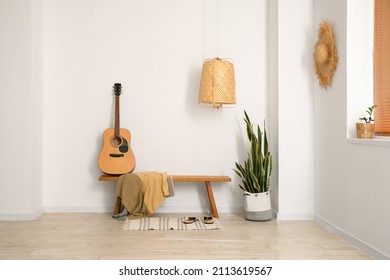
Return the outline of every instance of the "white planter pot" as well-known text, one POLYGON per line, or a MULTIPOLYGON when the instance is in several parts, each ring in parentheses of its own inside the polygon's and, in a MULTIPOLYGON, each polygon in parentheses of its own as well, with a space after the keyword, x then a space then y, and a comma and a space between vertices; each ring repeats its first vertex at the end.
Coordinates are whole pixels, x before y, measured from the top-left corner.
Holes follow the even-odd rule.
POLYGON ((273 216, 270 197, 270 192, 254 193, 244 192, 245 200, 245 218, 248 220, 259 221, 263 221, 270 220, 273 216))

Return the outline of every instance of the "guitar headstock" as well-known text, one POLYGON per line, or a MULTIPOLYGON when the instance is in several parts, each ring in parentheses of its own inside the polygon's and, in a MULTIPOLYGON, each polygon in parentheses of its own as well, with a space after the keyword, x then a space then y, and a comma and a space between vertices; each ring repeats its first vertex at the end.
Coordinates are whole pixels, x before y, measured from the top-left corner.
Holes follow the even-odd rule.
POLYGON ((121 94, 121 90, 122 88, 121 83, 115 83, 114 86, 114 93, 117 97, 118 96, 121 94))

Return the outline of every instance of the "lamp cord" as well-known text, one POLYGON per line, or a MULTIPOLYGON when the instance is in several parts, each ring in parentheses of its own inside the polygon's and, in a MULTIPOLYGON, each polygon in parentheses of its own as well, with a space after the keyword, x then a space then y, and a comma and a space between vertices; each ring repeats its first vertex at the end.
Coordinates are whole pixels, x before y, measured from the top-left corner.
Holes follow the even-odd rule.
POLYGON ((219 58, 219 0, 217 0, 217 58, 219 58))

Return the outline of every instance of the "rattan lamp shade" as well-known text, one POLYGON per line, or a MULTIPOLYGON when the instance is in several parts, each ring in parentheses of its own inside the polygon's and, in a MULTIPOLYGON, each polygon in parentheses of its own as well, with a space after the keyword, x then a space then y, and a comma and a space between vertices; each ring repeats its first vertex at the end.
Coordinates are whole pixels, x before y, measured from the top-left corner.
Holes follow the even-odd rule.
POLYGON ((211 104, 215 107, 219 108, 226 104, 236 104, 235 93, 235 89, 234 68, 232 63, 228 61, 218 58, 214 58, 206 61, 203 64, 200 87, 199 98, 198 102, 201 104, 211 104))

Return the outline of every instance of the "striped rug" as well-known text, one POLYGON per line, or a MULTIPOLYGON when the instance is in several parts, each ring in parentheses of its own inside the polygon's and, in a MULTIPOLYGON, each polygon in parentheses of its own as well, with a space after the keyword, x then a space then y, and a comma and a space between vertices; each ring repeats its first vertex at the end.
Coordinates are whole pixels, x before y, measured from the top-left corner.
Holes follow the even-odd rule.
POLYGON ((183 221, 187 217, 146 217, 148 218, 132 219, 126 219, 122 229, 127 230, 212 230, 223 229, 218 219, 213 218, 214 222, 213 224, 205 224, 203 221, 203 217, 198 217, 199 220, 191 224, 184 224, 183 221))

